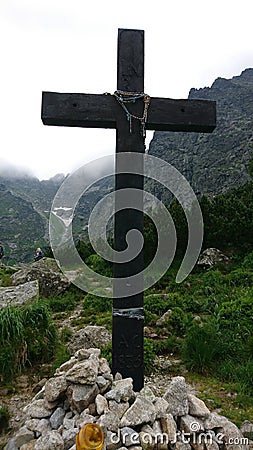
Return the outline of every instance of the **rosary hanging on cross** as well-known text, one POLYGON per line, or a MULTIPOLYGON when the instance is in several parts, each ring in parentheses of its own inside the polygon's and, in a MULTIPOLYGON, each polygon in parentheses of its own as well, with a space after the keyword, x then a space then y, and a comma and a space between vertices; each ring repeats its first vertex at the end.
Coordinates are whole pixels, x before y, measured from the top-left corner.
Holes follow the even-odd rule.
POLYGON ((129 132, 132 133, 132 120, 135 119, 140 121, 142 129, 142 135, 144 140, 146 136, 146 125, 149 105, 150 103, 150 96, 144 93, 132 92, 127 92, 118 90, 116 91, 115 91, 113 95, 125 112, 126 114, 127 119, 129 122, 129 132), (143 99, 144 104, 143 115, 142 117, 137 116, 131 113, 128 109, 126 105, 128 103, 134 103, 139 99, 143 99))

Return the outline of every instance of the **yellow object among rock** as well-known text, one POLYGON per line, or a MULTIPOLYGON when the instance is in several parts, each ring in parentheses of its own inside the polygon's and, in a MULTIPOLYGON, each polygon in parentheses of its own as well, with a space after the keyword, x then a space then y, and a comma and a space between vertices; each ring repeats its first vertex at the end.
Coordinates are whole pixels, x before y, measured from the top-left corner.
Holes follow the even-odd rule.
POLYGON ((91 423, 88 423, 83 426, 80 430, 76 437, 76 450, 102 450, 104 442, 104 434, 102 429, 99 425, 91 423))

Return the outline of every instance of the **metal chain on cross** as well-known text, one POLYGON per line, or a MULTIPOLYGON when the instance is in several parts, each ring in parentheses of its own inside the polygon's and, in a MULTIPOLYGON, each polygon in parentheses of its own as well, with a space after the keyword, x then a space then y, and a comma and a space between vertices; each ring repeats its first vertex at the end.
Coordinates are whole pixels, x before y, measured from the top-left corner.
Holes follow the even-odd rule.
POLYGON ((142 129, 142 135, 145 140, 146 134, 146 125, 149 105, 150 103, 150 96, 144 93, 138 92, 128 92, 116 90, 113 95, 120 105, 125 112, 127 119, 129 122, 129 130, 132 134, 132 120, 135 119, 140 121, 142 129), (142 117, 136 116, 130 112, 126 105, 128 103, 135 103, 138 99, 143 99, 144 105, 143 113, 142 117))

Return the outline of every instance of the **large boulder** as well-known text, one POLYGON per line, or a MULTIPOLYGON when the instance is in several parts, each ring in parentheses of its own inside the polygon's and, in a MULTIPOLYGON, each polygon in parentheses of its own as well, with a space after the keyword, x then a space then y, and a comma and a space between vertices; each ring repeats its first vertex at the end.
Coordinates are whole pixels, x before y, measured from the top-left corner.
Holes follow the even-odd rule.
POLYGON ((87 326, 75 332, 68 345, 68 350, 72 355, 78 350, 83 348, 87 349, 93 347, 101 348, 111 342, 112 337, 110 332, 106 328, 102 326, 87 326))
POLYGON ((0 287, 0 309, 8 305, 19 305, 24 304, 30 301, 38 299, 39 295, 39 285, 37 280, 35 280, 16 286, 4 287, 0 287))
POLYGON ((51 258, 43 258, 38 261, 26 266, 14 274, 13 274, 11 278, 12 282, 15 286, 31 281, 38 280, 39 286, 40 295, 44 297, 49 297, 53 295, 59 294, 65 291, 70 285, 70 281, 67 279, 59 268, 55 260, 51 258))
POLYGON ((218 249, 214 248, 208 248, 201 253, 198 260, 197 265, 198 265, 205 268, 210 268, 214 266, 218 263, 228 263, 230 260, 230 258, 224 254, 218 249))

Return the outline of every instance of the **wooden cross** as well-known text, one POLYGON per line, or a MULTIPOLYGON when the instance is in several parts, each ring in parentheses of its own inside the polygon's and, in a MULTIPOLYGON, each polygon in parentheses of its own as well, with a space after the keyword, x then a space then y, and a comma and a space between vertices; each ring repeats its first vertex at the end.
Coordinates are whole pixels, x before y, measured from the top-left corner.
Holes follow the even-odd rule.
MULTIPOLYGON (((131 118, 113 95, 103 94, 83 94, 42 92, 42 120, 45 125, 79 127, 116 128, 116 179, 115 191, 129 187, 139 189, 143 192, 143 179, 142 175, 118 174, 123 167, 117 167, 117 154, 123 152, 136 152, 144 154, 145 150, 145 139, 143 135, 143 123, 139 120, 131 118)), ((119 372, 125 377, 132 377, 134 382, 134 389, 138 392, 143 386, 144 379, 143 356, 143 327, 144 323, 143 304, 143 292, 124 298, 113 298, 113 333, 112 337, 113 355, 113 373, 119 372)), ((197 132, 212 132, 216 125, 216 109, 215 102, 203 100, 177 100, 151 97, 145 127, 148 130, 197 132)), ((118 40, 117 90, 127 93, 144 93, 144 30, 118 29, 118 40)), ((115 219, 114 232, 115 250, 121 251, 126 248, 125 236, 130 229, 137 229, 143 233, 143 213, 135 209, 127 209, 115 213, 115 219)), ((144 269, 143 251, 132 261, 114 265, 114 277, 128 277, 144 269)), ((135 116, 142 117, 144 109, 143 97, 126 107, 135 116)), ((142 206, 142 195, 138 201, 142 206)), ((119 97, 124 94, 117 93, 119 97)))

